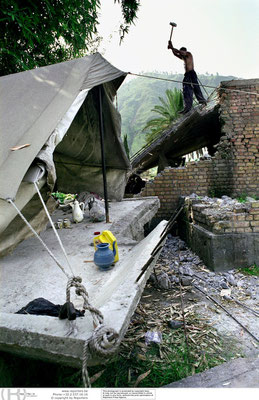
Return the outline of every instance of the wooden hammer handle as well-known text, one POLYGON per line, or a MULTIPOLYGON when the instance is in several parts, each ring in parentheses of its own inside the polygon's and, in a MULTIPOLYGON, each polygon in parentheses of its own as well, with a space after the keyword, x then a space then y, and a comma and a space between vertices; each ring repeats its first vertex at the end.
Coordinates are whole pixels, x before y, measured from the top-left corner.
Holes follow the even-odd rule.
POLYGON ((174 27, 172 25, 170 37, 169 41, 171 41, 172 38, 173 30, 174 27))

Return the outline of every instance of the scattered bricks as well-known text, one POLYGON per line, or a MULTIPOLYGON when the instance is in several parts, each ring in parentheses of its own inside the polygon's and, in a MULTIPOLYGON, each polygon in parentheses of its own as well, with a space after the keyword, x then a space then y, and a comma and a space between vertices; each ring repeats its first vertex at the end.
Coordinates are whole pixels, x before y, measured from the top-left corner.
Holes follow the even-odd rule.
POLYGON ((251 203, 251 207, 254 208, 259 208, 259 201, 255 201, 251 203))

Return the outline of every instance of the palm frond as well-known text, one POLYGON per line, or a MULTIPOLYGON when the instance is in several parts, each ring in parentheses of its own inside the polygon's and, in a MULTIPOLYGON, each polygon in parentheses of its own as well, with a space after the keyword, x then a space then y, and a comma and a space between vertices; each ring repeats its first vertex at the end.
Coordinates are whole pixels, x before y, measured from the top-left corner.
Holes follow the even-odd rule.
POLYGON ((161 117, 153 118, 149 119, 145 126, 141 131, 146 132, 146 140, 148 143, 160 134, 169 127, 169 126, 178 116, 179 111, 183 108, 183 96, 181 91, 174 88, 173 90, 167 89, 165 93, 165 98, 160 97, 158 98, 161 104, 155 105, 151 112, 158 114, 161 117))

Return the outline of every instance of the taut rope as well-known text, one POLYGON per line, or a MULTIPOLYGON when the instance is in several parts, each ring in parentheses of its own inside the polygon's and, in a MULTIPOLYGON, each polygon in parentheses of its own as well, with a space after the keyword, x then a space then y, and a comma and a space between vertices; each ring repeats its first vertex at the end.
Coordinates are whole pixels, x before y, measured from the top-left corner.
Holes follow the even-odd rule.
POLYGON ((106 327, 103 322, 104 320, 103 314, 96 308, 91 305, 88 300, 88 293, 82 282, 82 278, 74 275, 72 268, 63 245, 41 195, 39 188, 36 182, 34 183, 40 199, 62 250, 64 254, 73 276, 70 276, 38 234, 24 216, 11 199, 6 200, 12 205, 25 223, 41 243, 58 266, 66 276, 68 279, 66 290, 66 301, 70 303, 70 291, 72 287, 75 287, 76 294, 83 297, 83 309, 89 311, 92 316, 94 324, 94 330, 91 336, 85 341, 83 349, 82 366, 82 376, 84 387, 91 387, 90 379, 87 368, 88 353, 90 353, 91 357, 96 356, 102 358, 108 358, 116 352, 119 346, 120 342, 119 334, 112 328, 106 327))

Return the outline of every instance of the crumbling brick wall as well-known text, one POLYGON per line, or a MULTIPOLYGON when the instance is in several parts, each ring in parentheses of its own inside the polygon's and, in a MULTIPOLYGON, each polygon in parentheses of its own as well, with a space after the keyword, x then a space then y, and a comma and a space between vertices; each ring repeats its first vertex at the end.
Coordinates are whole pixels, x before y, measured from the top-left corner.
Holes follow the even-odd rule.
POLYGON ((233 206, 223 208, 219 202, 211 205, 206 201, 188 198, 185 204, 188 203, 188 208, 185 206, 185 211, 187 220, 192 222, 193 224, 198 225, 207 230, 215 234, 232 233, 259 233, 259 201, 255 201, 242 203, 237 203, 233 206))
POLYGON ((232 196, 238 196, 244 193, 250 195, 259 195, 259 177, 258 173, 259 161, 259 124, 259 104, 258 100, 259 88, 259 79, 255 80, 248 80, 223 82, 219 91, 220 99, 220 116, 223 124, 222 129, 223 135, 217 149, 218 151, 217 158, 228 161, 229 170, 232 176, 230 192, 232 196))
POLYGON ((258 97, 255 93, 259 94, 259 79, 255 80, 246 80, 223 82, 219 90, 219 98, 220 108, 219 115, 222 125, 222 135, 215 154, 211 159, 188 163, 185 167, 173 168, 169 167, 155 177, 153 181, 148 182, 142 191, 140 196, 158 196, 161 205, 156 218, 169 218, 176 208, 180 196, 187 196, 193 193, 203 196, 220 197, 224 194, 235 198, 243 194, 251 196, 259 196, 259 176, 258 172, 259 160, 258 146, 259 140, 259 110, 258 97))

